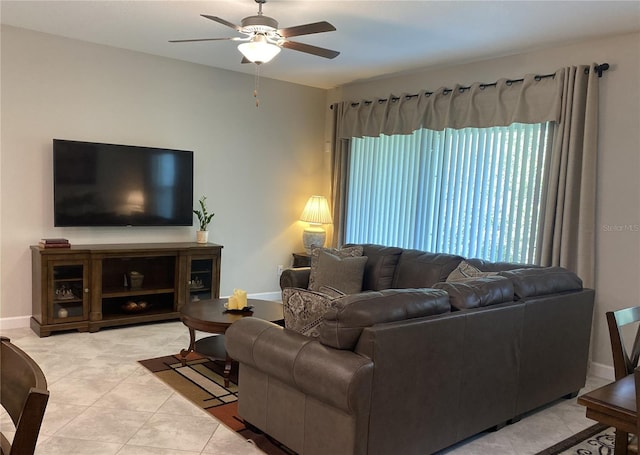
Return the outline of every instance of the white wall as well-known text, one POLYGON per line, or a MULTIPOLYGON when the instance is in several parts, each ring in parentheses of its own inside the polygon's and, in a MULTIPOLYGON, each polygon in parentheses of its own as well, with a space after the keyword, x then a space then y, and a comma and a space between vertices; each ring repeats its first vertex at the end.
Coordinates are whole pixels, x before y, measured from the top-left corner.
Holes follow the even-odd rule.
POLYGON ((303 224, 296 220, 309 196, 325 189, 323 174, 326 91, 267 79, 260 79, 260 108, 255 107, 253 76, 62 38, 3 25, 1 29, 1 172, 0 318, 31 316, 31 267, 29 247, 43 237, 67 237, 73 244, 181 241, 195 241, 195 228, 53 228, 52 202, 52 138, 56 138, 194 150, 195 167, 195 199, 207 194, 210 209, 216 214, 210 227, 210 241, 223 245, 221 295, 229 295, 236 286, 251 293, 278 292, 277 265, 290 263, 292 251, 300 251, 303 224))
POLYGON ((596 364, 612 365, 609 340, 605 317, 607 311, 640 304, 640 61, 640 34, 634 33, 574 44, 523 54, 476 62, 445 68, 429 69, 351 84, 331 91, 329 97, 332 101, 368 99, 386 97, 390 94, 416 93, 421 89, 435 90, 440 87, 449 87, 457 83, 492 82, 501 77, 516 78, 528 73, 541 74, 550 73, 563 66, 607 62, 612 66, 600 81, 600 116, 597 209, 596 308, 594 315, 592 359, 596 364))

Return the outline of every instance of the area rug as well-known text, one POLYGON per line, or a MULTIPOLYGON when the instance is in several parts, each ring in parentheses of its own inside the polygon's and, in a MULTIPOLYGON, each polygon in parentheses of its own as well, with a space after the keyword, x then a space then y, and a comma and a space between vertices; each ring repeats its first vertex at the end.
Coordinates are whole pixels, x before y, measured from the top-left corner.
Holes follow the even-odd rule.
POLYGON ((537 455, 613 455, 614 449, 615 432, 614 428, 601 424, 596 424, 536 454, 537 455))
POLYGON ((182 364, 181 357, 174 355, 138 361, 142 365, 177 392, 247 439, 251 440, 264 452, 271 455, 290 455, 294 453, 266 435, 254 431, 246 426, 243 420, 238 416, 237 407, 238 392, 237 383, 237 364, 232 365, 229 386, 225 388, 223 376, 224 364, 212 361, 195 353, 189 353, 186 364, 182 364))

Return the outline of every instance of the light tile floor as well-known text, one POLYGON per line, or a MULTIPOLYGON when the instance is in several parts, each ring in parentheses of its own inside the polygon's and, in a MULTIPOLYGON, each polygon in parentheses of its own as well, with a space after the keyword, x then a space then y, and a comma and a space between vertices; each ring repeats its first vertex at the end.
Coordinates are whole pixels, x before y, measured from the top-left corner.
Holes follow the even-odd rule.
MULTIPOLYGON (((188 331, 180 321, 101 330, 95 333, 55 333, 49 337, 39 338, 29 329, 0 330, 1 334, 8 337, 38 362, 45 373, 51 394, 35 455, 213 455, 257 454, 261 451, 175 392, 136 362, 141 360, 177 353, 188 345, 188 331)), ((450 455, 518 455, 533 454, 595 423, 584 417, 584 408, 573 399, 560 401, 496 432, 483 434, 441 452, 450 455)), ((597 388, 609 381, 590 376, 585 389, 597 388)), ((3 414, 0 419, 3 432, 12 428, 10 420, 3 414)))

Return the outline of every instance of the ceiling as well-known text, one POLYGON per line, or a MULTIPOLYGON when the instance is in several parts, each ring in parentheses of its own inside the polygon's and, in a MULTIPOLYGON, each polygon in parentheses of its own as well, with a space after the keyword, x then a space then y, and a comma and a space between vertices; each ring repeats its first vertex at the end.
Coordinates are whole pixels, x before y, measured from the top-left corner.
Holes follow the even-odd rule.
MULTIPOLYGON (((270 0, 263 7, 264 14, 277 20, 281 28, 326 20, 336 27, 338 31, 297 37, 292 40, 340 51, 340 56, 331 60, 285 49, 271 62, 260 67, 260 76, 322 88, 330 88, 360 80, 414 69, 441 66, 519 53, 564 43, 640 30, 640 1, 450 1, 270 0)), ((199 1, 183 0, 157 1, 139 0, 83 1, 0 1, 0 23, 75 39, 251 74, 256 70, 254 64, 241 64, 241 55, 233 41, 216 41, 193 43, 168 43, 170 39, 204 38, 242 36, 230 28, 204 18, 200 14, 218 16, 238 25, 243 17, 257 14, 258 5, 252 0, 199 1)))

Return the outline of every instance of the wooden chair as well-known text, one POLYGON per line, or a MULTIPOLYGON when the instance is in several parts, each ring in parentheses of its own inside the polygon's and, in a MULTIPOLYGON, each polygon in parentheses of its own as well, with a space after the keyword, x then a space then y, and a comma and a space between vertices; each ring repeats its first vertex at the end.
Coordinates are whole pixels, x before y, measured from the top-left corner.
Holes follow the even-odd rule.
POLYGON ((2 455, 33 455, 49 396, 46 379, 40 368, 33 359, 20 349, 11 343, 7 337, 0 337, 0 402, 11 418, 16 428, 12 444, 4 434, 0 433, 0 447, 2 455))
POLYGON ((633 374, 640 358, 640 326, 637 330, 631 352, 631 355, 628 354, 621 333, 621 327, 636 322, 640 322, 640 306, 637 306, 606 313, 606 315, 609 331, 613 358, 615 379, 618 380, 623 378, 630 374, 633 374))
MULTIPOLYGON (((640 434, 640 413, 637 413, 636 417, 636 435, 633 435, 630 439, 628 435, 626 436, 629 441, 627 448, 627 454, 636 454, 640 453, 639 448, 639 440, 637 436, 635 436, 640 434)), ((633 372, 634 376, 634 381, 636 393, 636 410, 640 410, 640 367, 636 367, 633 372)), ((617 444, 617 438, 616 441, 617 444)))
MULTIPOLYGON (((640 322, 640 306, 636 306, 606 313, 606 317, 609 330, 613 360, 615 380, 619 380, 631 374, 635 375, 636 390, 638 390, 638 384, 640 380, 640 368, 637 369, 640 357, 640 324, 637 329, 631 351, 631 355, 629 355, 621 333, 621 328, 629 324, 640 322)), ((615 444, 618 445, 628 442, 627 449, 629 453, 639 454, 638 437, 634 436, 629 440, 628 433, 617 430, 615 444)), ((636 401, 640 404, 640 398, 636 392, 636 401)), ((640 419, 638 425, 640 432, 640 419)))
MULTIPOLYGON (((640 410, 640 367, 637 367, 634 371, 634 379, 636 391, 636 408, 637 412, 636 427, 637 434, 640 434, 640 412, 637 411, 640 410)), ((636 448, 636 454, 637 452, 637 446, 636 448)))

